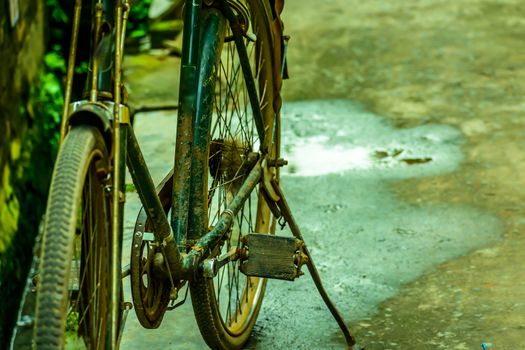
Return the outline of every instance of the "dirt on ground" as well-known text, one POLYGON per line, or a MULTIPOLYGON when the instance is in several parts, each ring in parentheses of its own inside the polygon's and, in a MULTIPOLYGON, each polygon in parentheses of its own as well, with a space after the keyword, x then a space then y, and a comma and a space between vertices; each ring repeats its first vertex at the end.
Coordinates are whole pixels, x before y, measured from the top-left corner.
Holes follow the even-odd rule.
POLYGON ((406 180, 393 184, 392 189, 407 202, 465 204, 490 212, 500 218, 505 226, 500 242, 430 270, 423 278, 404 286, 399 294, 381 305, 378 314, 352 325, 357 338, 371 349, 480 349, 482 341, 492 342, 497 349, 525 349, 525 269, 523 265, 525 248, 525 112, 525 2, 516 0, 498 1, 465 0, 451 1, 424 0, 378 1, 335 0, 322 1, 287 1, 286 14, 287 32, 292 35, 289 53, 291 79, 285 86, 285 99, 348 99, 359 102, 368 110, 392 120, 397 127, 403 128, 432 123, 447 124, 459 129, 467 140, 463 145, 464 159, 459 170, 447 175, 406 180))

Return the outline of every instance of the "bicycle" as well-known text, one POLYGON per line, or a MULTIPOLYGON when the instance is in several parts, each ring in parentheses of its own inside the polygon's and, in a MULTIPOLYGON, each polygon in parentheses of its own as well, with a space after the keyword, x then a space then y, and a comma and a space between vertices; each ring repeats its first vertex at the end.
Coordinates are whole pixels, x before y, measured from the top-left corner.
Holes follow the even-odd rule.
POLYGON ((267 278, 293 280, 302 274, 301 267, 306 264, 323 298, 342 330, 349 348, 356 343, 324 290, 310 255, 279 185, 279 168, 287 164, 280 156, 280 90, 286 71, 286 38, 282 33, 281 13, 284 1, 249 0, 186 0, 174 168, 156 188, 153 183, 134 134, 122 76, 125 29, 130 6, 128 1, 93 0, 92 6, 92 37, 90 69, 84 99, 70 103, 83 0, 76 0, 61 129, 61 145, 51 184, 36 285, 34 343, 37 349, 56 349, 71 345, 94 349, 118 347, 128 312, 133 306, 142 327, 158 328, 166 311, 180 306, 186 300, 177 301, 180 290, 188 284, 198 326, 206 342, 213 349, 240 349, 248 340, 261 306, 267 278), (121 253, 126 164, 142 203, 133 234, 130 268, 122 270, 121 253), (133 304, 123 301, 122 278, 131 277, 133 304), (289 225, 295 238, 273 236, 277 223, 289 225))

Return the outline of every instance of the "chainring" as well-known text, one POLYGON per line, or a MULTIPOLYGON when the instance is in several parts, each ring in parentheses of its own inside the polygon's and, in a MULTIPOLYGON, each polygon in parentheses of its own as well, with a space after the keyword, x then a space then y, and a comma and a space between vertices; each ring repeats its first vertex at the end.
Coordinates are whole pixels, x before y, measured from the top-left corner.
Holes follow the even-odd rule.
POLYGON ((134 308, 138 319, 142 326, 146 328, 157 328, 160 324, 170 301, 171 284, 169 280, 159 275, 154 269, 154 263, 155 255, 160 252, 153 238, 153 234, 146 231, 147 225, 147 216, 143 207, 141 208, 135 226, 132 242, 130 268, 131 286, 134 308))
MULTIPOLYGON (((160 324, 172 298, 173 283, 166 277, 166 273, 159 273, 158 268, 154 268, 154 259, 163 257, 162 252, 158 245, 154 239, 153 228, 148 219, 144 207, 142 207, 139 213, 134 227, 131 250, 130 272, 132 296, 135 311, 138 319, 142 326, 146 328, 157 328, 160 324)), ((173 169, 161 182, 157 188, 158 195, 166 215, 171 205, 171 195, 173 183, 173 169)), ((174 286, 180 288, 179 284, 174 286)))

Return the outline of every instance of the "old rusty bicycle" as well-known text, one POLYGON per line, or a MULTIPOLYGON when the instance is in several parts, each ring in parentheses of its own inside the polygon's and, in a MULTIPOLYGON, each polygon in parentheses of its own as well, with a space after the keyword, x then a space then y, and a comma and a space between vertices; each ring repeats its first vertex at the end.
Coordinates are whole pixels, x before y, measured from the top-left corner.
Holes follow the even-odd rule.
POLYGON ((279 185, 279 168, 287 164, 280 156, 280 90, 286 71, 286 42, 280 17, 284 0, 185 0, 185 7, 175 154, 173 169, 157 187, 153 183, 133 130, 122 74, 125 31, 130 4, 127 0, 95 0, 90 4, 92 41, 89 73, 83 99, 71 102, 73 73, 84 1, 76 0, 61 133, 62 141, 51 184, 36 283, 36 303, 33 344, 38 349, 56 349, 68 347, 96 349, 117 349, 127 314, 133 307, 141 324, 149 329, 159 327, 165 313, 182 304, 181 289, 188 284, 197 322, 207 345, 217 349, 238 349, 245 344, 256 321, 264 295, 267 278, 293 280, 302 274, 301 267, 306 264, 319 291, 343 332, 349 348, 356 342, 324 290, 308 250, 279 185), (125 171, 126 164, 143 206, 134 225, 130 268, 123 269, 121 260, 125 171), (131 277, 133 304, 123 301, 122 278, 131 277), (289 225, 294 237, 273 236, 278 219, 289 225))

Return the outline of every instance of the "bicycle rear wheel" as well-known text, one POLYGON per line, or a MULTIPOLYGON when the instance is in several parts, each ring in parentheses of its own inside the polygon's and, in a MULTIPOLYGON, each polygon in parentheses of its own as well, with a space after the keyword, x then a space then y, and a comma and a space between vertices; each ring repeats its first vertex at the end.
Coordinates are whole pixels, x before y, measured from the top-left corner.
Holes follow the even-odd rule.
MULTIPOLYGON (((265 145, 271 154, 277 158, 279 141, 278 128, 273 137, 266 140, 259 140, 239 59, 234 42, 226 40, 219 55, 207 52, 200 52, 200 57, 218 57, 214 66, 201 60, 200 75, 203 83, 215 82, 215 93, 212 97, 214 110, 210 130, 208 155, 209 177, 204 180, 208 195, 203 205, 208 211, 208 228, 213 227, 244 181, 254 164, 253 157, 265 145)), ((195 315, 203 338, 210 347, 216 349, 237 349, 242 347, 248 339, 256 321, 265 292, 266 280, 261 278, 248 277, 240 273, 240 261, 233 261, 221 269, 214 279, 201 277, 191 283, 191 295, 195 315)), ((249 2, 251 18, 250 26, 256 38, 255 43, 246 39, 246 44, 252 70, 257 85, 258 99, 262 110, 265 130, 271 132, 276 111, 274 105, 274 65, 272 53, 272 34, 269 26, 271 13, 268 4, 263 1, 256 0, 249 2)), ((223 242, 211 252, 211 256, 216 256, 228 251, 233 247, 240 247, 242 237, 252 232, 274 234, 275 222, 262 194, 257 187, 236 216, 231 228, 223 242)), ((226 29, 225 38, 230 37, 230 29, 226 29)), ((203 104, 210 99, 198 98, 203 104)))
POLYGON ((37 349, 55 349, 72 348, 103 349, 108 343, 107 327, 109 322, 110 298, 110 276, 111 236, 109 227, 110 197, 104 189, 109 168, 109 162, 106 147, 102 137, 97 129, 87 126, 80 126, 72 129, 68 134, 58 156, 49 195, 40 265, 38 271, 35 330, 35 344, 37 349))

